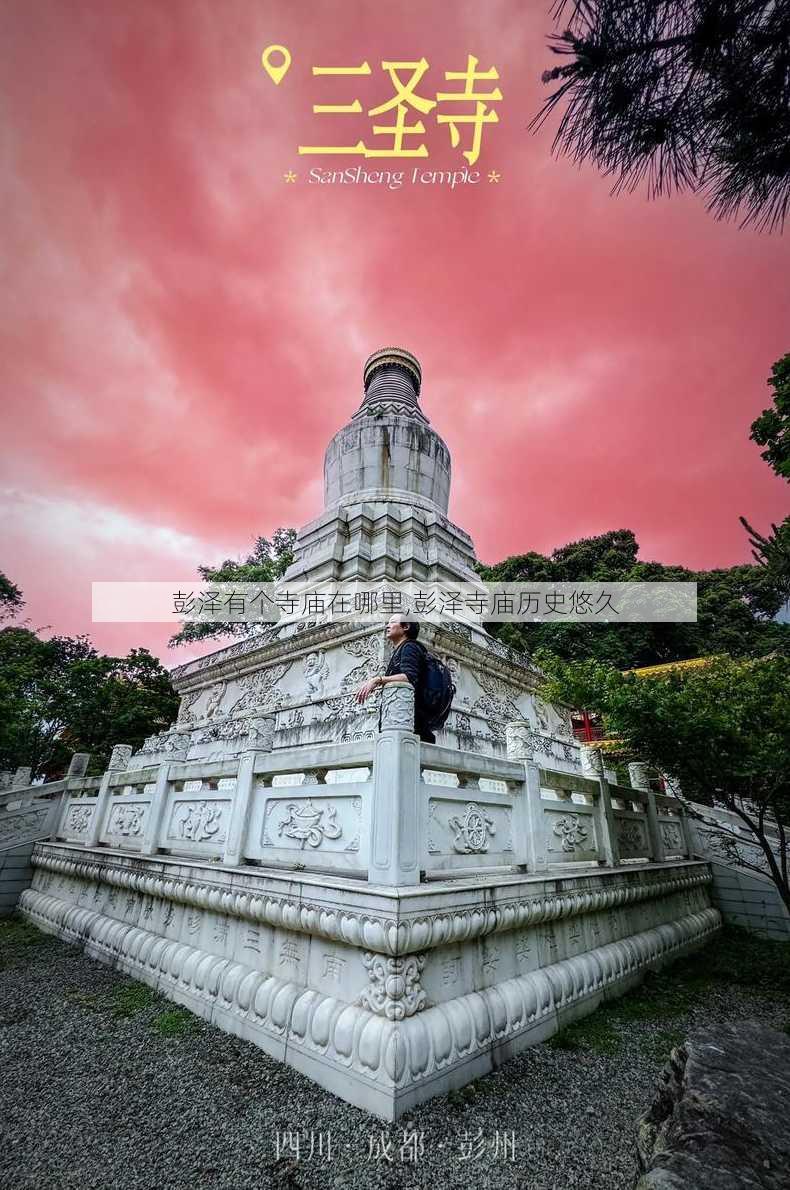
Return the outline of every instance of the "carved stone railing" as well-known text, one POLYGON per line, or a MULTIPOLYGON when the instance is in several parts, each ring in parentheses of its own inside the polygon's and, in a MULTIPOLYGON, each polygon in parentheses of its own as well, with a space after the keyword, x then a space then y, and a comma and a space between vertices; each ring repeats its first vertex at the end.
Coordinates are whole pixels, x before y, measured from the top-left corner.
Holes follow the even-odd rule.
POLYGON ((373 741, 359 743, 296 748, 273 753, 259 749, 243 753, 240 758, 214 762, 166 762, 149 769, 127 770, 128 755, 117 748, 95 794, 77 790, 64 804, 56 837, 71 843, 153 855, 159 853, 220 861, 229 867, 245 863, 367 876, 367 844, 366 829, 374 750, 373 741))
POLYGON ((50 838, 59 815, 60 800, 56 793, 62 794, 65 784, 59 781, 60 790, 40 798, 27 798, 24 802, 18 801, 6 802, 0 806, 0 850, 19 847, 39 839, 50 838))
POLYGON ((456 874, 469 870, 526 869, 526 835, 522 812, 525 798, 523 766, 516 762, 473 753, 463 753, 433 745, 423 745, 421 751, 422 771, 423 855, 422 868, 429 877, 456 874))
POLYGON ((348 876, 387 886, 417 885, 421 880, 476 874, 560 871, 570 865, 609 866, 691 856, 686 822, 679 800, 639 787, 640 773, 628 788, 610 784, 598 750, 581 748, 582 774, 545 768, 537 761, 530 724, 518 722, 507 725, 507 759, 421 743, 413 730, 413 691, 407 682, 386 684, 382 692, 381 729, 373 740, 272 750, 273 726, 258 736, 269 744, 223 761, 167 761, 146 769, 129 769, 130 749, 118 746, 102 779, 69 781, 54 836, 70 844, 131 852, 143 856, 162 854, 219 862, 226 866, 251 865, 348 876))
POLYGON ((0 794, 0 850, 25 846, 35 841, 53 837, 61 816, 63 802, 66 798, 79 791, 86 785, 99 783, 83 777, 89 761, 88 754, 74 754, 66 778, 58 781, 34 785, 30 785, 31 768, 19 768, 12 776, 11 782, 0 794))
POLYGON ((660 862, 670 858, 690 858, 693 851, 685 817, 676 799, 656 794, 649 788, 621 787, 608 781, 600 750, 588 747, 581 747, 582 775, 563 773, 543 768, 536 763, 532 736, 527 723, 515 722, 507 726, 508 756, 522 762, 524 770, 525 808, 522 816, 526 821, 528 871, 545 871, 550 867, 583 863, 613 866, 628 862, 660 862))

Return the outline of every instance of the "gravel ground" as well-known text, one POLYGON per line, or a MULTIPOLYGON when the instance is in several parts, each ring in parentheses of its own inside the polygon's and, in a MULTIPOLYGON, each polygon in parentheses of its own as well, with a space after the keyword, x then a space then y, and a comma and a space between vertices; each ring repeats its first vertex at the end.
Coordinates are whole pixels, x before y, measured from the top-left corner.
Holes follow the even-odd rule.
MULTIPOLYGON (((326 1188, 484 1188, 488 1190, 630 1190, 634 1182, 634 1121, 650 1105, 661 1068, 675 1037, 703 1025, 752 1017, 779 1028, 788 1024, 788 1003, 764 993, 716 984, 694 1005, 668 1020, 635 1020, 615 1025, 613 1053, 537 1045, 460 1094, 427 1102, 393 1127, 343 1103, 248 1043, 224 1034, 71 947, 20 924, 0 927, 0 1185, 16 1189, 90 1187, 94 1190, 193 1190, 197 1187, 309 1190, 326 1188)), ((611 1024, 597 1047, 612 1039, 611 1024)))

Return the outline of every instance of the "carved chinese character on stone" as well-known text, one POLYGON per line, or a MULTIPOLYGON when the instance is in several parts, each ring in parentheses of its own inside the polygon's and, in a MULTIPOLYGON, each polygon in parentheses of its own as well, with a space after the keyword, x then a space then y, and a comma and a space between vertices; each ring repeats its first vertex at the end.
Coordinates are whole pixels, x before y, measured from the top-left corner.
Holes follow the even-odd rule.
POLYGON ((515 949, 516 958, 519 963, 526 961, 532 952, 531 942, 529 932, 522 932, 516 936, 515 949))
POLYGON ((290 965, 298 969, 301 959, 299 943, 296 939, 286 939, 281 946, 279 954, 279 965, 290 965))
POLYGON ((495 971, 496 967, 499 962, 499 948, 484 938, 481 943, 481 964, 484 971, 495 971))
POLYGON ((260 930, 256 927, 248 927, 245 936, 243 948, 252 950, 260 954, 260 930))
POLYGON ((443 985, 451 985, 457 983, 461 972, 461 957, 446 957, 441 960, 442 982, 443 985))
POLYGON ((222 825, 222 806, 209 801, 186 803, 180 806, 181 815, 178 821, 178 837, 195 842, 207 841, 211 840, 222 841, 220 833, 222 825))
POLYGON ((330 979, 335 982, 341 982, 342 976, 346 961, 329 953, 324 953, 323 957, 324 961, 322 973, 324 978, 330 979))

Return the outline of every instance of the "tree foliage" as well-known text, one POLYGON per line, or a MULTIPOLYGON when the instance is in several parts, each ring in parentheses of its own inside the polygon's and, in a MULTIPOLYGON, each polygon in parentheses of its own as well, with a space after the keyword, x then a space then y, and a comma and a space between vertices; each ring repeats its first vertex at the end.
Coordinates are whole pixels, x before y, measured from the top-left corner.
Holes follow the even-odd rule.
POLYGON ((790 0, 571 0, 558 0, 554 14, 566 27, 549 38, 550 50, 564 61, 542 75, 544 83, 559 83, 531 125, 540 126, 555 109, 564 108, 554 141, 554 149, 564 151, 576 161, 591 160, 607 175, 615 176, 615 189, 633 189, 646 180, 650 197, 682 189, 703 193, 717 218, 743 214, 743 221, 765 229, 781 228, 790 204, 790 0))
POLYGON ((133 649, 124 659, 100 655, 85 636, 41 638, 26 628, 7 627, 0 632, 0 768, 9 769, 30 764, 34 776, 55 779, 62 775, 74 751, 91 752, 93 770, 102 771, 116 742, 141 746, 145 736, 164 729, 176 716, 179 703, 166 670, 146 649, 133 649))
MULTIPOLYGON (((208 583, 271 583, 280 578, 293 561, 296 530, 277 528, 270 540, 263 536, 259 536, 251 553, 241 562, 227 559, 218 566, 201 565, 197 568, 201 578, 208 583)), ((228 636, 248 635, 250 629, 246 623, 216 623, 203 621, 184 623, 180 631, 172 637, 169 643, 171 647, 202 640, 219 639, 228 636)))
POLYGON ((698 583, 698 619, 696 623, 617 624, 593 623, 504 623, 487 625, 490 632, 519 651, 550 650, 566 660, 597 659, 622 669, 727 652, 735 655, 758 656, 773 651, 790 653, 790 627, 771 620, 784 602, 782 583, 772 570, 752 564, 699 572, 682 567, 638 561, 638 544, 632 531, 621 529, 565 545, 548 556, 534 552, 513 556, 493 566, 478 565, 478 572, 486 582, 660 582, 681 581, 698 583))
MULTIPOLYGON (((547 676, 541 691, 547 699, 601 713, 607 737, 615 737, 622 756, 651 764, 679 783, 683 797, 709 806, 715 800, 721 802, 747 826, 786 905, 790 908, 790 886, 788 882, 788 831, 790 815, 790 658, 778 656, 746 661, 723 657, 697 668, 670 671, 660 676, 639 677, 593 659, 573 664, 544 653, 537 658, 547 676)), ((756 866, 741 859, 742 866, 756 866)))
POLYGON ((772 406, 762 412, 760 416, 752 423, 750 436, 752 440, 765 449, 761 453, 761 457, 768 463, 778 476, 790 481, 790 352, 774 363, 768 385, 774 391, 772 406))
POLYGON ((772 524, 768 535, 764 535, 750 525, 746 518, 740 517, 741 522, 748 533, 753 555, 756 561, 771 573, 773 580, 784 597, 785 602, 790 600, 790 517, 786 518, 780 525, 772 524))
POLYGON ((0 623, 12 618, 17 615, 24 605, 22 592, 4 573, 0 571, 0 623))
MULTIPOLYGON (((774 363, 768 383, 774 393, 773 406, 763 411, 751 426, 751 439, 764 448, 760 455, 780 477, 790 482, 790 353, 774 363)), ((739 519, 749 535, 753 556, 758 563, 772 573, 786 601, 790 599, 790 517, 786 518, 781 525, 771 524, 769 533, 764 534, 753 527, 744 516, 739 519)))

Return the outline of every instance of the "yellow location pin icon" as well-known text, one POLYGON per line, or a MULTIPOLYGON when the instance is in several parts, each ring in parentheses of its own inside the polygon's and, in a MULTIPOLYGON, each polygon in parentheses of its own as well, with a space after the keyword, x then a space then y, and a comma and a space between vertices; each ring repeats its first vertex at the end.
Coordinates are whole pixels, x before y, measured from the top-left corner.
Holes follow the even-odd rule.
POLYGON ((279 85, 287 72, 291 64, 291 55, 286 47, 279 45, 270 45, 263 51, 261 60, 263 67, 276 86, 279 85), (282 63, 279 65, 272 64, 271 59, 273 55, 278 56, 282 56, 282 63))

